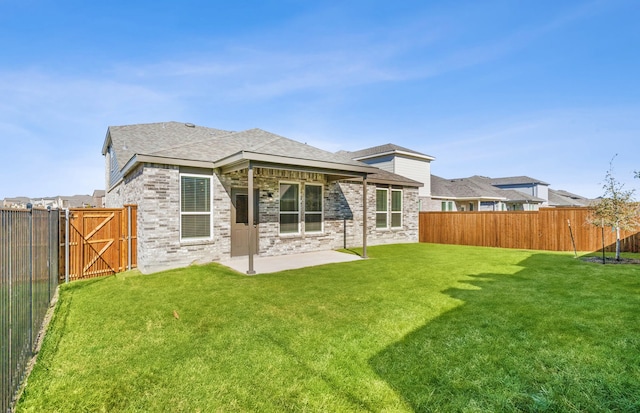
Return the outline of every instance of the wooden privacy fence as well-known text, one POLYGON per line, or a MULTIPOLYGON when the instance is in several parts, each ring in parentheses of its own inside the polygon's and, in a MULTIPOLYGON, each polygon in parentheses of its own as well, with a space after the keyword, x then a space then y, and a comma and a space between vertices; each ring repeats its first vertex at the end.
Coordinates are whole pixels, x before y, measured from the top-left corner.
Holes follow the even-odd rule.
POLYGON ((135 205, 128 205, 121 209, 95 208, 79 208, 61 212, 60 280, 70 281, 108 275, 136 267, 137 259, 136 255, 137 245, 137 209, 135 205))
MULTIPOLYGON (((602 230, 586 222, 590 212, 589 208, 542 208, 538 211, 526 212, 509 211, 505 212, 420 212, 419 223, 419 242, 525 249, 561 251, 573 251, 573 246, 569 226, 570 222, 577 250, 590 252, 602 250, 602 230)), ((626 252, 640 252, 640 232, 621 231, 621 251, 626 252)), ((609 228, 605 228, 605 251, 615 251, 616 234, 609 228)))

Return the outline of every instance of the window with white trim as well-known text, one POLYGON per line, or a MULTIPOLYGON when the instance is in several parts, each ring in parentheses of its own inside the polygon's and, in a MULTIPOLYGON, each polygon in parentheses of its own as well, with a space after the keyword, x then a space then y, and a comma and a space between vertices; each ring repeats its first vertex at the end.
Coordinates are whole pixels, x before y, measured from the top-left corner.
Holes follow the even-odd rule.
POLYGON ((304 214, 305 225, 304 229, 305 233, 322 232, 323 230, 323 185, 305 184, 305 194, 304 203, 305 207, 304 214))
POLYGON ((401 190, 391 189, 391 228, 401 228, 402 226, 403 192, 401 190))
POLYGON ((211 177, 199 175, 180 174, 180 187, 181 223, 181 240, 208 239, 212 237, 212 204, 211 177))
POLYGON ((441 211, 452 211, 453 209, 453 202, 451 201, 442 201, 441 204, 441 211))
POLYGON ((388 189, 384 188, 376 188, 376 228, 383 229, 388 227, 388 210, 389 212, 388 203, 388 189))
POLYGON ((299 200, 299 184, 295 183, 280 183, 280 210, 279 214, 280 232, 282 234, 297 234, 300 232, 299 225, 300 221, 299 200))

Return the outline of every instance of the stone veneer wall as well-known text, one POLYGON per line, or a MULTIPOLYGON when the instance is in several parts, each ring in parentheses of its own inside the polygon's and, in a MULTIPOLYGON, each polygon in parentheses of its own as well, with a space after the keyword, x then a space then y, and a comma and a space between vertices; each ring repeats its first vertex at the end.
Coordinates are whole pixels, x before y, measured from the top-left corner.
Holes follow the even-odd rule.
MULTIPOLYGON (((259 256, 271 256, 342 248, 345 244, 345 232, 347 248, 362 246, 362 182, 329 182, 325 174, 257 168, 254 172, 254 187, 259 190, 259 256), (304 194, 304 183, 319 184, 323 186, 324 209, 324 227, 322 233, 304 233, 304 222, 300 222, 301 234, 279 235, 279 182, 301 183, 300 193, 304 194)), ((121 207, 125 204, 138 204, 138 267, 144 273, 185 266, 194 263, 203 263, 228 258, 230 254, 231 187, 247 187, 247 170, 223 175, 213 175, 213 236, 211 240, 180 242, 180 188, 179 167, 154 164, 145 164, 139 166, 118 185, 107 192, 106 201, 108 207, 121 207)), ((375 184, 369 184, 367 200, 368 206, 368 245, 418 241, 418 188, 403 188, 403 228, 381 230, 375 229, 375 184)))

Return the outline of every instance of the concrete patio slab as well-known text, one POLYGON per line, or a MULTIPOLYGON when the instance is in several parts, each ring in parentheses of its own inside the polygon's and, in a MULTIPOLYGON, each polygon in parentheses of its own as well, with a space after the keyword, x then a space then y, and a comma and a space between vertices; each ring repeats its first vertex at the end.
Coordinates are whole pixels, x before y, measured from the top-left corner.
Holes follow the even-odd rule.
MULTIPOLYGON (((332 251, 324 251, 303 253, 280 256, 276 256, 264 257, 254 256, 254 269, 257 274, 262 274, 327 264, 361 260, 361 256, 330 250, 332 251)), ((246 274, 248 270, 248 257, 235 257, 231 259, 220 261, 221 264, 231 268, 241 273, 246 274)))

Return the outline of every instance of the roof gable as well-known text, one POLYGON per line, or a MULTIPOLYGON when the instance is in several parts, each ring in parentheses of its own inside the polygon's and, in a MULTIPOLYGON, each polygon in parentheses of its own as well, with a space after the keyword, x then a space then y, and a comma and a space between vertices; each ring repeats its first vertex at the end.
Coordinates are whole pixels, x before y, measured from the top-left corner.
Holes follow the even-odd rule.
POLYGON ((102 151, 103 156, 107 152, 107 148, 111 145, 120 166, 124 166, 135 154, 151 154, 171 151, 196 142, 201 142, 216 136, 232 133, 232 132, 197 126, 190 123, 170 122, 117 126, 109 126, 102 151))
POLYGON ((546 185, 550 185, 545 182, 538 179, 533 178, 526 176, 515 176, 513 177, 489 178, 492 185, 497 185, 495 186, 504 185, 528 185, 533 184, 546 185))
POLYGON ((400 146, 390 143, 368 148, 352 152, 344 151, 340 152, 354 159, 360 160, 374 158, 387 155, 402 155, 419 158, 425 160, 430 161, 435 159, 435 157, 425 154, 400 146))

